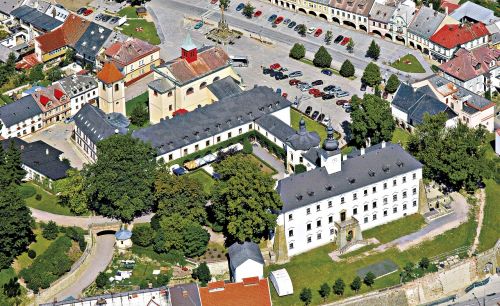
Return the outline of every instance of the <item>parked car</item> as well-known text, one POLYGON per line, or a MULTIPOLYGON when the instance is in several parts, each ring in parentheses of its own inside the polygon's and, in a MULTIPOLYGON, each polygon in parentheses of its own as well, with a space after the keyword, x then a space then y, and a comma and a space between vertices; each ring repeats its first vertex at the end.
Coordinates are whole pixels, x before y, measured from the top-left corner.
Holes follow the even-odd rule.
POLYGON ((319 113, 318 111, 314 111, 311 116, 311 120, 312 118, 314 120, 318 117, 319 113))
POLYGON ((321 28, 319 28, 314 32, 314 35, 315 37, 319 37, 322 33, 323 32, 321 28))
POLYGON ((316 88, 312 88, 308 90, 309 94, 313 95, 320 92, 320 90, 316 88))
POLYGON ((93 18, 97 21, 99 21, 103 18, 104 14, 100 13, 98 14, 93 18))
POLYGON ((314 98, 318 98, 323 96, 324 94, 325 96, 325 93, 321 91, 317 92, 316 91, 313 95, 314 98))
POLYGON ((345 91, 341 91, 336 93, 336 97, 339 98, 349 96, 349 92, 345 91))
POLYGON ((269 68, 263 68, 263 73, 264 75, 269 74, 271 74, 269 73, 273 70, 269 68))
POLYGON ((343 35, 339 35, 335 38, 334 43, 336 44, 340 43, 344 38, 344 37, 343 35))
POLYGON ((288 24, 292 21, 291 20, 290 18, 286 18, 283 22, 283 24, 287 25, 288 24))
POLYGON ((303 24, 298 24, 294 27, 294 31, 296 31, 296 33, 303 24))
POLYGON ((368 86, 364 83, 362 83, 360 89, 362 91, 366 91, 367 87, 368 86))
POLYGON ((321 72, 322 73, 328 76, 330 76, 334 73, 330 70, 328 69, 322 69, 321 72))
POLYGON ((272 70, 269 72, 269 76, 273 78, 275 77, 275 76, 278 72, 276 70, 272 70))
POLYGON ((278 17, 276 16, 278 15, 274 14, 272 15, 268 18, 268 22, 274 22, 274 20, 278 17))
POLYGON ((341 105, 349 104, 349 101, 345 100, 338 100, 336 101, 336 105, 342 106, 341 105))
POLYGON ((327 115, 322 121, 322 123, 326 125, 330 122, 330 119, 327 115))
POLYGON ((270 69, 277 70, 281 68, 281 65, 279 63, 275 63, 271 65, 270 64, 270 69))
POLYGON ((299 82, 300 84, 300 80, 294 78, 289 80, 289 85, 294 86, 296 86, 299 82))
POLYGON ((82 7, 78 9, 76 13, 79 15, 83 14, 87 9, 86 7, 82 7))
POLYGON ((316 120, 319 122, 322 122, 324 120, 325 116, 325 114, 321 113, 316 120))
POLYGON ((342 104, 342 106, 344 109, 348 108, 352 108, 351 104, 349 102, 347 103, 342 104))
POLYGON ((323 85, 323 81, 321 80, 316 80, 312 82, 311 85, 314 86, 323 85))
POLYGON ((84 16, 88 16, 92 14, 93 12, 93 10, 91 9, 86 9, 83 14, 84 16))
POLYGON ((344 37, 344 38, 340 44, 343 45, 345 45, 349 43, 350 39, 349 37, 344 37))
POLYGON ((312 86, 306 83, 304 84, 300 84, 297 86, 299 89, 300 90, 303 92, 307 91, 312 88, 312 86))
POLYGON ((103 22, 108 22, 112 17, 109 15, 104 14, 101 19, 103 22))
POLYGON ((335 97, 335 95, 331 93, 327 93, 323 95, 322 98, 323 100, 327 100, 334 99, 335 97))
POLYGON ((194 27, 194 29, 199 29, 203 26, 204 22, 202 21, 200 21, 196 23, 194 27))
POLYGON ((289 78, 289 76, 281 72, 279 72, 275 75, 275 79, 278 80, 283 80, 289 78))
POLYGON ((74 118, 72 117, 67 117, 64 121, 64 123, 68 124, 74 121, 74 118))
POLYGON ((293 71, 295 72, 291 72, 289 75, 289 77, 294 78, 303 76, 303 73, 300 71, 293 71))
POLYGON ((316 27, 311 27, 307 30, 307 34, 312 34, 316 29, 316 27))
POLYGON ((348 106, 350 107, 346 107, 345 110, 345 112, 348 113, 352 112, 352 107, 348 106))
POLYGON ((254 17, 258 17, 262 15, 262 11, 259 10, 254 13, 254 17))
POLYGON ((338 88, 334 85, 329 85, 325 87, 322 89, 326 92, 329 92, 335 89, 336 88, 338 88))
POLYGON ((308 106, 305 111, 305 113, 308 117, 310 115, 312 111, 312 107, 310 106, 308 106))
POLYGON ((217 0, 211 0, 210 4, 211 2, 211 4, 215 4, 219 1, 217 0))
POLYGON ((282 92, 281 88, 277 88, 276 91, 277 94, 281 95, 282 92))
POLYGON ((236 8, 236 11, 240 11, 244 8, 245 4, 244 3, 240 3, 236 8))
POLYGON ((109 22, 112 24, 114 24, 118 22, 120 18, 118 17, 113 17, 109 22))
POLYGON ((279 24, 284 20, 284 17, 283 16, 279 16, 274 22, 274 24, 278 25, 279 24))
POLYGON ((296 26, 296 22, 292 21, 288 24, 288 28, 294 28, 296 26))
POLYGON ((288 93, 284 92, 283 92, 281 96, 285 98, 289 97, 288 96, 288 93))

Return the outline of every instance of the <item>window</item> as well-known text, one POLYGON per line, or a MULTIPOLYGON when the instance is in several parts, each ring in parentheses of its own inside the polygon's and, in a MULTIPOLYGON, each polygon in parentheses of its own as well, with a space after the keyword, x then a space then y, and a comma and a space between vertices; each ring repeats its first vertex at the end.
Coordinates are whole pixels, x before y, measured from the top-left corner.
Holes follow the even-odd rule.
POLYGON ((239 128, 239 134, 242 134, 242 128, 239 128))
POLYGON ((289 230, 288 235, 289 237, 293 237, 293 230, 289 230))
POLYGON ((320 209, 320 205, 317 205, 316 208, 317 212, 318 211, 322 210, 320 209))
POLYGON ((368 217, 364 217, 364 223, 368 223, 368 217))
POLYGON ((195 151, 198 151, 199 150, 199 146, 197 143, 195 146, 195 151))
POLYGON ((393 186, 396 186, 397 185, 397 181, 395 178, 393 181, 393 186))
POLYGON ((311 236, 308 236, 307 239, 307 243, 311 243, 312 239, 311 236))
POLYGON ((341 197, 341 204, 344 204, 345 202, 345 198, 343 197, 341 197))
POLYGON ((328 221, 329 223, 333 223, 333 216, 329 216, 328 219, 328 221))
POLYGON ((375 209, 377 207, 377 203, 375 200, 372 204, 372 208, 375 209))
POLYGON ((321 227, 321 220, 317 220, 317 227, 321 227))
POLYGON ((372 193, 376 193, 376 186, 375 186, 373 187, 372 188, 372 193))
POLYGON ((372 220, 376 220, 377 219, 377 215, 375 214, 372 216, 372 220))
POLYGON ((291 221, 293 220, 293 215, 291 214, 288 215, 288 220, 291 221))
POLYGON ((221 137, 219 136, 218 135, 216 139, 217 143, 221 141, 221 137))
POLYGON ((415 186, 412 190, 412 194, 415 195, 417 194, 417 190, 415 186))
POLYGON ((393 207, 393 213, 397 213, 397 207, 393 207))
POLYGON ((172 111, 173 110, 173 106, 171 105, 169 105, 169 111, 172 111))
POLYGON ((186 155, 188 154, 188 150, 186 147, 183 151, 185 156, 186 155))
POLYGON ((403 204, 403 210, 406 210, 407 208, 407 204, 403 204))
POLYGON ((115 84, 114 86, 114 90, 117 91, 119 90, 119 84, 115 84))
POLYGON ((385 183, 384 182, 383 187, 384 190, 387 189, 387 183, 385 183))
POLYGON ((412 176, 413 180, 417 179, 416 178, 416 173, 413 173, 412 176))
POLYGON ((317 233, 317 240, 321 240, 321 233, 317 233))
POLYGON ((357 199, 357 195, 355 192, 353 195, 353 200, 356 200, 357 199))
POLYGON ((330 228, 330 235, 334 235, 335 233, 335 232, 334 228, 330 228))
POLYGON ((249 129, 250 131, 253 127, 253 125, 251 124, 249 124, 249 129))
POLYGON ((172 91, 168 92, 167 96, 170 97, 173 95, 172 91))
POLYGON ((405 175, 402 179, 403 183, 406 183, 406 178, 405 175))
POLYGON ((386 210, 384 210, 383 215, 385 218, 388 214, 388 211, 386 210))
POLYGON ((397 194, 394 194, 393 197, 393 202, 397 201, 397 194))
POLYGON ((407 191, 403 191, 402 196, 404 198, 408 197, 407 196, 407 191))
POLYGON ((308 223, 307 223, 306 227, 307 231, 311 230, 311 226, 312 227, 310 222, 308 223))
POLYGON ((309 215, 310 213, 310 208, 307 208, 306 210, 306 214, 309 215))
POLYGON ((332 206, 332 201, 328 201, 328 208, 331 208, 332 206))
POLYGON ((368 204, 365 204, 364 207, 364 211, 368 211, 368 204))
POLYGON ((186 95, 190 95, 194 93, 194 89, 192 87, 188 89, 187 88, 186 95))
POLYGON ((294 247, 294 245, 292 241, 290 244, 289 242, 289 249, 293 249, 294 247))
POLYGON ((173 154, 169 154, 168 158, 170 162, 172 159, 173 161, 173 154))
POLYGON ((385 197, 383 199, 383 204, 387 204, 388 203, 388 199, 389 198, 385 197))
POLYGON ((368 190, 364 190, 364 196, 367 196, 368 194, 368 190))
POLYGON ((205 88, 207 85, 207 83, 206 82, 202 82, 199 87, 201 89, 205 88))
POLYGON ((357 208, 353 208, 353 215, 357 215, 357 208))
POLYGON ((415 200, 413 200, 413 205, 412 203, 413 207, 415 207, 417 206, 417 201, 415 200))
POLYGON ((205 145, 208 147, 209 145, 210 147, 210 142, 211 141, 207 140, 205 145))

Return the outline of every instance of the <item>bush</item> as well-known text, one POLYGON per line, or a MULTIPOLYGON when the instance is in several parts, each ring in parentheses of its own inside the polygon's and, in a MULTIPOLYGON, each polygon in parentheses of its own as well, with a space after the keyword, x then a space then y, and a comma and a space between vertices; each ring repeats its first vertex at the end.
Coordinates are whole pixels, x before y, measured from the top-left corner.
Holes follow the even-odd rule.
POLYGON ((249 138, 244 138, 243 143, 243 153, 246 154, 252 154, 253 150, 253 149, 252 145, 248 139, 249 138))
POLYGON ((306 51, 304 45, 297 43, 295 43, 290 51, 289 55, 291 58, 299 60, 305 57, 306 51))
POLYGON ((107 286, 109 282, 109 278, 107 276, 105 272, 100 272, 97 277, 96 280, 96 286, 101 289, 107 286))
POLYGON ((137 126, 142 126, 146 123, 147 123, 149 119, 149 115, 147 110, 144 106, 140 105, 137 105, 132 111, 130 117, 130 119, 131 123, 137 126))
POLYGON ((19 187, 19 191, 22 198, 25 199, 29 198, 35 195, 36 194, 36 190, 33 186, 29 185, 22 185, 20 186, 19 187))
POLYGON ((306 168, 303 164, 298 164, 296 165, 294 170, 295 174, 299 174, 300 173, 306 172, 307 169, 306 168))
POLYGON ((41 201, 42 197, 42 195, 37 193, 35 197, 35 198, 37 201, 41 201))
POLYGON ((355 68, 352 63, 348 60, 345 60, 343 63, 339 72, 341 75, 342 76, 347 78, 350 77, 354 76, 355 72, 355 68))
POLYGON ((61 228, 60 231, 65 233, 68 237, 74 241, 78 242, 80 250, 83 252, 84 251, 86 247, 86 243, 84 235, 85 235, 85 231, 82 229, 78 227, 72 226, 74 227, 61 228))
POLYGON ((325 68, 330 67, 332 59, 331 55, 328 52, 323 46, 321 46, 316 53, 314 57, 313 63, 316 67, 325 68))
POLYGON ((154 235, 155 233, 150 224, 139 224, 134 226, 132 238, 131 238, 133 243, 140 246, 145 247, 149 246, 152 244, 154 235))
POLYGON ((53 240, 58 237, 57 236, 59 232, 59 229, 57 225, 54 221, 49 221, 47 225, 45 225, 42 231, 42 235, 45 239, 52 240, 53 240))
POLYGON ((28 250, 27 254, 29 258, 34 259, 35 259, 37 255, 36 253, 37 252, 31 249, 29 250, 28 250))
POLYGON ((202 262, 198 267, 193 270, 192 277, 195 279, 199 280, 202 286, 206 286, 209 281, 211 280, 211 276, 210 271, 206 263, 202 262))

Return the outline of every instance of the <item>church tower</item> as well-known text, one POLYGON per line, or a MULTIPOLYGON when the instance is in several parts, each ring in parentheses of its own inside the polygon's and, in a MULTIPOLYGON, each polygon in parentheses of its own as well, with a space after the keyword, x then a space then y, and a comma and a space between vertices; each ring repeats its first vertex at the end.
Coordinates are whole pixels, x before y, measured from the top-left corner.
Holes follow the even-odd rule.
POLYGON ((197 60, 197 48, 195 44, 193 42, 190 35, 188 34, 185 39, 181 47, 181 58, 185 60, 189 63, 191 63, 197 60))
POLYGON ((111 113, 116 112, 126 116, 125 103, 125 90, 124 75, 119 70, 114 63, 107 62, 97 74, 98 81, 99 101, 99 108, 106 113, 111 113))

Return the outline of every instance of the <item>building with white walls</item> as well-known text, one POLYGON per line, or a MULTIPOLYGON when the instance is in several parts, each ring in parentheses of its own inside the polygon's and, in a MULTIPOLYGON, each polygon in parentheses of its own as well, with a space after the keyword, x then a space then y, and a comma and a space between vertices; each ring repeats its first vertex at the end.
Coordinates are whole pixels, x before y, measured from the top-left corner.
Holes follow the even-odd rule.
POLYGON ((246 242, 242 243, 234 242, 228 249, 229 266, 231 274, 231 278, 233 282, 242 282, 244 278, 255 277, 259 277, 261 280, 264 276, 263 269, 265 262, 259 247, 260 246, 253 242, 246 242))
POLYGON ((31 94, 15 101, 0 107, 0 124, 1 122, 0 136, 5 139, 15 137, 21 137, 32 133, 43 128, 42 116, 43 118, 43 112, 31 94))
POLYGON ((92 104, 96 104, 99 95, 98 88, 98 84, 95 78, 88 75, 83 75, 75 74, 59 80, 56 83, 60 84, 70 101, 71 116, 75 115, 83 106, 83 105, 88 103, 92 104))

